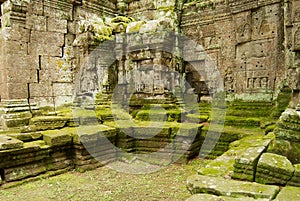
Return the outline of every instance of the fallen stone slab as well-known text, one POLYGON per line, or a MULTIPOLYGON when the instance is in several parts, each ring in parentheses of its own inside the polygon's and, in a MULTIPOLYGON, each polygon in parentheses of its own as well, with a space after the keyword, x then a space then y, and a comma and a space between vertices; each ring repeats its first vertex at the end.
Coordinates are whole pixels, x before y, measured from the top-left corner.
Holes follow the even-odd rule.
POLYGON ((189 191, 193 194, 205 193, 210 194, 221 196, 236 197, 249 197, 257 199, 274 199, 279 191, 279 186, 266 185, 255 183, 240 181, 232 180, 228 180, 221 177, 212 177, 200 175, 193 175, 188 178, 187 183, 187 187, 189 191))
POLYGON ((262 153, 266 151, 267 147, 265 146, 261 146, 259 147, 251 147, 246 150, 242 155, 237 157, 235 160, 234 169, 234 173, 232 176, 232 178, 237 179, 250 181, 254 181, 255 171, 258 160, 262 153))
POLYGON ((286 185, 289 180, 290 180, 294 173, 294 167, 290 161, 284 156, 279 155, 271 153, 264 153, 259 160, 258 163, 256 171, 255 181, 259 183, 266 184, 277 184, 286 185))
POLYGON ((23 147, 23 142, 19 140, 6 135, 0 135, 0 150, 14 149, 18 149, 23 147))
POLYGON ((295 201, 300 200, 300 188, 298 187, 286 186, 288 187, 283 188, 277 196, 275 200, 273 201, 295 201))
POLYGON ((256 199, 248 197, 233 198, 233 197, 218 196, 207 194, 196 194, 186 200, 187 201, 269 201, 269 199, 256 199))

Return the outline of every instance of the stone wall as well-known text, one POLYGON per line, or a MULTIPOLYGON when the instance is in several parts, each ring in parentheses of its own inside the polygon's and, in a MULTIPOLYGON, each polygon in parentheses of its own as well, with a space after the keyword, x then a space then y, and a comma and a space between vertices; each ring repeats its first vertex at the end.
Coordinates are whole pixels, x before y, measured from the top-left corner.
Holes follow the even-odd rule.
POLYGON ((297 106, 300 102, 299 96, 300 84, 300 46, 299 42, 300 38, 300 18, 299 14, 300 8, 300 1, 294 0, 296 1, 288 1, 285 8, 286 14, 285 26, 286 30, 285 33, 286 39, 286 61, 287 75, 289 82, 289 86, 293 89, 294 93, 292 101, 290 106, 293 108, 297 106))
MULTIPOLYGON (((224 85, 229 98, 252 100, 269 100, 277 97, 278 91, 286 82, 294 91, 292 108, 296 106, 299 100, 299 58, 298 29, 299 21, 297 13, 299 1, 265 0, 224 0, 214 1, 208 0, 194 1, 164 0, 150 1, 146 0, 140 1, 97 1, 91 0, 47 1, 43 0, 27 1, 15 1, 9 0, 1 4, 1 37, 0 41, 1 49, 1 68, 0 95, 2 100, 21 99, 27 99, 29 103, 36 103, 40 106, 57 106, 72 102, 73 98, 75 76, 82 74, 85 68, 80 68, 84 62, 84 58, 100 43, 108 38, 117 46, 120 38, 114 37, 117 33, 125 32, 126 26, 121 20, 110 21, 115 27, 106 27, 110 34, 98 37, 99 41, 95 44, 93 39, 97 38, 97 33, 93 32, 95 28, 89 24, 88 20, 103 21, 103 26, 107 26, 106 19, 111 19, 118 15, 124 15, 133 16, 136 20, 150 22, 164 17, 170 19, 172 23, 172 31, 181 32, 201 45, 214 61, 224 81, 224 85)), ((95 69, 90 69, 90 73, 98 72, 96 82, 105 80, 106 73, 99 73, 102 61, 100 57, 95 69)), ((191 61, 186 61, 186 71, 180 73, 194 74, 189 65, 195 63, 200 64, 202 59, 191 61)), ((210 78, 197 77, 192 79, 196 87, 205 84, 210 78)))
POLYGON ((29 102, 36 102, 40 106, 56 106, 72 102, 74 75, 80 64, 80 50, 73 47, 73 41, 79 33, 79 21, 83 19, 89 18, 94 15, 101 16, 113 16, 115 9, 115 5, 114 1, 100 2, 91 0, 87 1, 67 1, 59 0, 51 1, 38 0, 34 1, 6 1, 1 4, 2 17, 1 38, 1 81, 0 85, 1 89, 1 98, 6 100, 15 99, 28 99, 29 102))
POLYGON ((224 1, 202 1, 199 3, 192 2, 185 5, 183 14, 182 27, 183 33, 192 38, 202 45, 211 57, 214 58, 219 70, 224 78, 226 92, 236 94, 235 98, 252 99, 265 99, 270 100, 275 94, 275 90, 285 78, 284 61, 283 32, 284 34, 282 1, 260 1, 256 0, 248 1, 224 1))

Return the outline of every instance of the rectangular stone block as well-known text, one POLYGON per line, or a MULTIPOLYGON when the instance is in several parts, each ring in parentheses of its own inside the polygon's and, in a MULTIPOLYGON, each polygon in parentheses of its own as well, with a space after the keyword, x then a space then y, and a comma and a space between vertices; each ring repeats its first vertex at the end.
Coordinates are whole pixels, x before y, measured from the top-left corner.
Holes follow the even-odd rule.
POLYGON ((54 130, 52 131, 46 131, 42 133, 43 135, 43 139, 46 143, 47 145, 54 146, 61 146, 69 144, 73 143, 72 142, 72 138, 71 134, 66 132, 62 132, 59 130, 54 130))
POLYGON ((54 98, 54 101, 56 106, 60 106, 68 104, 73 103, 74 97, 73 99, 73 95, 64 95, 63 92, 62 93, 54 98))
POLYGON ((62 46, 57 46, 56 44, 46 43, 40 43, 34 42, 36 43, 29 43, 28 46, 28 53, 31 55, 47 55, 57 57, 62 57, 62 46))
POLYGON ((32 13, 38 15, 43 15, 43 4, 44 0, 37 0, 30 2, 30 3, 28 7, 28 13, 32 13))
POLYGON ((28 52, 28 45, 27 43, 23 41, 18 41, 8 40, 3 43, 3 47, 5 48, 5 55, 2 55, 6 57, 9 56, 14 56, 16 59, 15 54, 23 55, 26 56, 28 52))
POLYGON ((53 86, 48 82, 42 82, 40 83, 33 83, 29 84, 30 93, 30 97, 52 97, 53 95, 53 86))
POLYGON ((7 182, 20 180, 25 178, 30 177, 36 176, 42 173, 46 172, 46 166, 45 162, 40 161, 40 162, 26 164, 26 165, 19 166, 6 169, 5 170, 5 179, 7 182))
POLYGON ((279 191, 279 186, 264 185, 255 183, 238 181, 225 179, 221 177, 212 177, 199 175, 189 176, 187 183, 187 187, 189 191, 193 194, 202 193, 210 193, 214 194, 214 192, 218 192, 218 195, 226 196, 230 195, 234 195, 234 197, 239 197, 243 196, 250 197, 257 199, 274 199, 279 191))
POLYGON ((26 21, 26 28, 36 31, 47 31, 47 18, 45 16, 41 16, 33 14, 29 15, 28 14, 26 21))
POLYGON ((8 74, 7 81, 10 83, 32 83, 37 82, 37 70, 31 70, 15 69, 11 69, 8 74), (23 73, 20 73, 21 72, 23 73))
POLYGON ((291 1, 292 5, 291 4, 292 12, 292 18, 293 22, 299 22, 300 20, 300 1, 298 0, 295 0, 291 1))
POLYGON ((73 83, 53 83, 53 90, 54 96, 72 96, 74 93, 73 83))
POLYGON ((2 35, 4 38, 4 40, 9 40, 23 42, 29 42, 30 30, 23 27, 14 28, 10 27, 2 27, 2 35))
POLYGON ((53 0, 51 1, 44 1, 44 15, 48 17, 53 17, 59 19, 73 20, 73 6, 72 1, 58 0, 53 0))
POLYGON ((62 82, 71 82, 73 81, 72 68, 71 64, 65 59, 64 58, 56 57, 51 57, 43 56, 41 59, 41 63, 40 80, 43 81, 62 82))
POLYGON ((27 99, 28 97, 28 90, 27 83, 7 83, 8 99, 27 99))
POLYGON ((67 33, 67 20, 65 19, 58 19, 51 17, 47 18, 48 25, 47 23, 47 25, 48 31, 55 32, 63 33, 67 33))
POLYGON ((28 53, 32 55, 46 55, 62 57, 62 47, 64 44, 64 35, 63 33, 53 32, 48 32, 32 31, 29 46, 28 53))
POLYGON ((6 135, 0 135, 0 150, 13 149, 18 149, 23 147, 23 142, 19 140, 6 135))
POLYGON ((37 103, 38 108, 39 107, 43 107, 48 106, 53 107, 55 106, 52 95, 51 97, 30 97, 30 102, 33 102, 37 103))

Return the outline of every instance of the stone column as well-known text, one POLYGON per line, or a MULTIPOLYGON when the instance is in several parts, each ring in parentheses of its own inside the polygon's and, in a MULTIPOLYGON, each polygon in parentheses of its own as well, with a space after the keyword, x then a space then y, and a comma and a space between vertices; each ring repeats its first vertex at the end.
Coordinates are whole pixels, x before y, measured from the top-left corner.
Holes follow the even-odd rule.
POLYGON ((25 28, 27 7, 27 3, 24 1, 17 2, 13 1, 6 1, 1 4, 1 14, 2 12, 1 21, 2 25, 0 33, 1 39, 0 38, 1 51, 0 72, 1 76, 0 91, 0 95, 2 100, 17 99, 28 99, 28 88, 27 84, 31 78, 31 73, 29 69, 27 69, 28 58, 27 56, 28 50, 29 32, 25 28))

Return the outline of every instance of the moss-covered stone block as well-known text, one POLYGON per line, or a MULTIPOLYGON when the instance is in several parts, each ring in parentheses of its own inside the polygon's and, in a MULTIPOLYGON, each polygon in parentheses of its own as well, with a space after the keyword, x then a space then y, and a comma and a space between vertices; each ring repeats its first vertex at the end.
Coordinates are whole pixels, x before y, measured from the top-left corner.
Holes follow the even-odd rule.
POLYGON ((207 194, 197 194, 193 195, 185 201, 268 201, 268 199, 256 199, 249 197, 238 197, 238 198, 223 196, 219 196, 207 194))
POLYGON ((290 161, 285 157, 283 156, 270 153, 263 153, 258 162, 256 171, 255 180, 256 182, 264 184, 277 184, 286 185, 293 175, 294 171, 294 167, 290 161))
POLYGON ((102 144, 108 143, 110 141, 106 141, 109 139, 113 141, 115 141, 116 133, 116 128, 114 128, 104 125, 88 125, 84 126, 81 126, 77 127, 74 134, 73 135, 73 142, 77 144, 81 144, 82 143, 86 146, 90 145, 88 144, 94 145, 95 143, 102 142, 102 144))
POLYGON ((279 191, 279 187, 277 186, 257 184, 257 183, 238 181, 225 179, 221 177, 212 177, 200 175, 194 175, 187 178, 187 187, 189 191, 193 194, 197 194, 202 193, 211 194, 220 196, 241 197, 249 197, 257 199, 267 199, 271 200, 276 196, 279 191))
POLYGON ((284 187, 279 193, 274 201, 293 201, 300 200, 300 188, 296 187, 286 186, 288 187, 284 187))
POLYGON ((65 126, 68 120, 68 118, 60 116, 38 116, 40 117, 35 117, 30 120, 30 125, 34 125, 35 126, 37 130, 50 130, 62 128, 65 126))
POLYGON ((18 149, 23 147, 23 142, 19 140, 6 135, 0 135, 0 150, 14 149, 18 149))
POLYGON ((46 164, 45 162, 39 161, 38 162, 26 164, 26 165, 19 166, 8 168, 4 170, 5 176, 5 181, 8 182, 15 181, 27 178, 27 177, 31 177, 36 176, 47 171, 46 164))
POLYGON ((145 21, 135 21, 137 22, 133 22, 129 23, 126 29, 126 33, 138 33, 142 25, 143 25, 147 22, 145 21))
POLYGON ((276 154, 285 156, 294 164, 296 164, 300 162, 300 143, 287 140, 277 139, 271 142, 269 147, 268 148, 268 152, 276 154))
POLYGON ((16 127, 27 126, 29 124, 30 120, 30 118, 16 118, 12 119, 6 119, 5 122, 5 126, 9 128, 16 127))
POLYGON ((28 141, 37 140, 41 138, 42 136, 41 132, 33 132, 29 133, 16 133, 8 134, 8 136, 9 136, 22 141, 24 142, 28 141))
POLYGON ((235 159, 234 168, 234 172, 231 178, 245 180, 250 181, 254 181, 255 177, 255 174, 257 163, 261 155, 266 151, 267 147, 268 146, 260 146, 258 147, 251 147, 246 150, 241 156, 239 156, 235 159))
POLYGON ((293 175, 292 178, 288 183, 289 186, 295 186, 300 187, 300 164, 296 164, 295 166, 294 164, 294 168, 295 170, 293 175))
POLYGON ((44 148, 49 147, 51 147, 45 144, 47 143, 43 140, 35 140, 37 141, 28 142, 24 143, 24 148, 35 147, 44 148))
POLYGON ((42 132, 43 138, 47 145, 52 146, 61 146, 65 145, 72 144, 72 133, 68 130, 48 130, 50 131, 46 131, 42 132))

